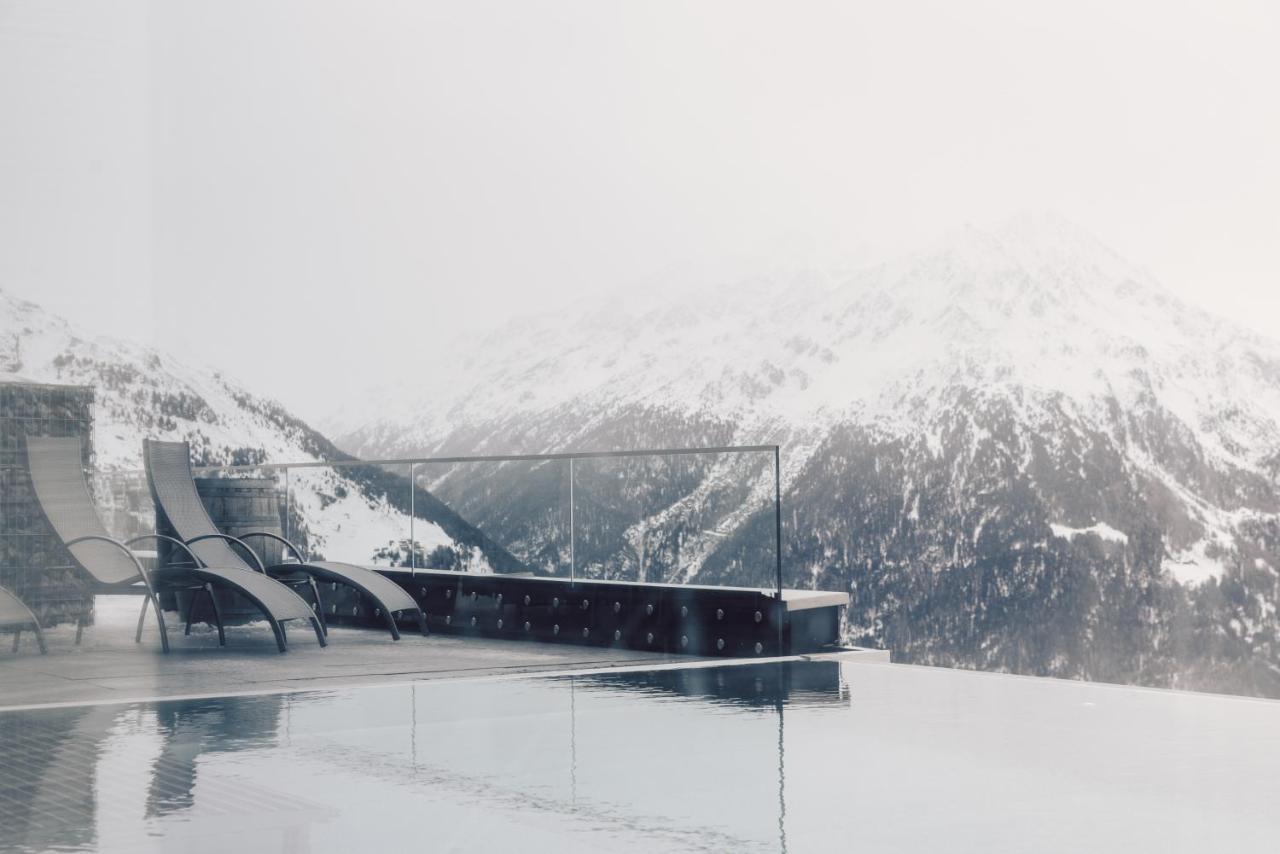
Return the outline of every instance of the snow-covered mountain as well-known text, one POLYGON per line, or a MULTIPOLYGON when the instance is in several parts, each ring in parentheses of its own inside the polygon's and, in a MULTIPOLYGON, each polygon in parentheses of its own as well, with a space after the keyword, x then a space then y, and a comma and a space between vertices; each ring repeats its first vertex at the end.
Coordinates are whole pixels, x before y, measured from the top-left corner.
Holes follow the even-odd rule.
MULTIPOLYGON (((511 324, 435 370, 424 397, 389 396, 364 410, 390 414, 374 423, 333 422, 339 445, 362 456, 782 442, 788 582, 853 591, 849 631, 858 640, 883 642, 914 660, 1083 677, 1280 692, 1275 640, 1280 558, 1280 346, 1179 301, 1143 271, 1059 217, 1035 214, 989 229, 965 228, 921 252, 856 271, 745 281, 639 314, 607 306, 581 317, 511 324)), ((762 552, 769 492, 759 465, 719 461, 680 473, 679 488, 614 507, 612 544, 587 557, 598 574, 635 572, 637 538, 649 537, 647 551, 678 553, 679 575, 751 581, 762 552), (710 509, 697 496, 711 482, 745 484, 735 500, 710 509)), ((438 493, 529 560, 563 560, 521 506, 537 504, 513 489, 498 503, 471 478, 436 482, 438 493)))
MULTIPOLYGON (((117 524, 129 524, 127 508, 132 508, 138 525, 148 529, 153 522, 146 511, 145 482, 140 475, 143 438, 188 441, 197 465, 350 460, 326 439, 276 403, 255 396, 217 371, 192 368, 160 352, 134 342, 81 336, 69 323, 35 305, 0 292, 0 378, 92 386, 95 391, 95 443, 98 501, 117 524)), ((410 530, 408 480, 394 472, 359 467, 292 469, 288 484, 293 532, 315 554, 367 563, 388 563, 405 554, 410 530)), ((422 492, 412 533, 423 558, 438 566, 463 566, 478 572, 513 564, 512 557, 435 499, 422 492)))

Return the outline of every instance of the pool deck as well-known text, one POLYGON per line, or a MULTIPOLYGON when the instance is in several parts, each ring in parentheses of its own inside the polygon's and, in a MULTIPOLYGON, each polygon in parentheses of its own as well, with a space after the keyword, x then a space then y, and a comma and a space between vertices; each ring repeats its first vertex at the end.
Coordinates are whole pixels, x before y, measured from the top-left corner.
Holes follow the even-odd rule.
MULTIPOLYGON (((289 632, 289 652, 278 654, 271 631, 263 624, 227 628, 227 647, 218 647, 216 633, 204 626, 193 627, 192 635, 184 638, 181 625, 170 627, 171 654, 162 654, 154 621, 147 622, 142 644, 134 644, 133 635, 140 599, 128 595, 98 598, 96 625, 86 629, 80 646, 74 645, 74 627, 60 627, 45 632, 50 654, 40 655, 31 634, 24 634, 19 653, 10 653, 11 634, 0 637, 0 709, 41 705, 125 702, 156 698, 287 692, 408 681, 548 673, 669 664, 690 665, 713 660, 611 648, 434 634, 429 637, 408 633, 396 643, 383 631, 359 628, 332 627, 329 647, 320 649, 311 631, 297 627, 289 632)), ((887 661, 887 653, 867 651, 870 658, 887 661)))

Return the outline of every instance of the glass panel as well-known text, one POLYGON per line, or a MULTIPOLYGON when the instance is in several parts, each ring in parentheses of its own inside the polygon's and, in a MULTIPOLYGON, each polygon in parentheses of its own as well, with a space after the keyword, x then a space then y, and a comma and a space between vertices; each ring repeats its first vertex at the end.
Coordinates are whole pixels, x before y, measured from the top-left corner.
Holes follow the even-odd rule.
MULTIPOLYGON (((311 559, 341 560, 362 565, 441 569, 477 573, 529 572, 545 576, 671 584, 723 585, 772 589, 775 585, 776 543, 772 452, 749 451, 688 454, 448 463, 355 463, 334 465, 196 469, 197 486, 218 526, 235 536, 260 529, 286 537, 311 559)), ((93 484, 105 522, 114 536, 127 538, 154 531, 154 510, 143 471, 96 472, 93 484)), ((258 538, 252 545, 272 563, 290 559, 284 548, 258 538)))
POLYGON ((310 559, 343 561, 363 565, 412 567, 416 554, 411 545, 411 507, 409 465, 397 463, 310 467, 288 467, 287 472, 287 490, 285 524, 291 538, 310 559))
POLYGON ((450 463, 420 463, 416 465, 417 534, 424 556, 423 566, 479 573, 531 572, 539 575, 568 577, 570 573, 569 498, 569 463, 561 458, 552 460, 450 463))
POLYGON ((756 452, 725 452, 700 454, 592 458, 576 460, 574 483, 574 529, 579 577, 672 584, 707 584, 773 588, 775 575, 773 480, 773 455, 756 452))

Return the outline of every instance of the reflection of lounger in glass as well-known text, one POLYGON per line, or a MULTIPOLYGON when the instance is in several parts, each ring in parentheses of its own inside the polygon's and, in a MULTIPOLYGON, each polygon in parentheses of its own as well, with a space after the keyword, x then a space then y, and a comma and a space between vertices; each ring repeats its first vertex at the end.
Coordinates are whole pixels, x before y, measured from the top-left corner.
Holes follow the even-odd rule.
MULTIPOLYGON (((147 598, 139 618, 136 640, 140 640, 148 603, 155 612, 164 651, 169 652, 167 632, 158 593, 181 590, 192 591, 190 610, 201 592, 207 594, 212 604, 221 644, 226 642, 212 589, 221 587, 232 591, 252 602, 270 624, 281 652, 287 650, 283 622, 294 619, 310 621, 322 646, 326 643, 320 622, 304 600, 287 587, 263 575, 246 571, 237 564, 226 566, 204 566, 191 554, 193 565, 160 567, 149 573, 128 546, 140 540, 168 539, 152 534, 123 543, 108 536, 89 493, 82 462, 80 438, 26 438, 28 466, 35 492, 44 514, 78 566, 91 576, 103 592, 135 592, 141 584, 147 598)), ((181 542, 171 542, 177 548, 191 553, 181 542)))
POLYGON ((14 629, 13 651, 18 652, 22 631, 27 628, 33 629, 41 652, 46 653, 47 649, 38 619, 26 604, 14 593, 0 586, 0 629, 14 629))
POLYGON ((148 478, 157 510, 202 563, 220 566, 236 566, 263 573, 296 589, 309 588, 315 601, 317 614, 324 614, 317 581, 343 584, 351 587, 373 604, 384 619, 393 639, 401 637, 394 617, 397 612, 414 612, 422 634, 428 634, 425 615, 415 600, 403 588, 379 574, 363 567, 334 561, 306 561, 300 551, 285 538, 268 532, 252 532, 237 538, 220 532, 209 516, 197 492, 191 468, 189 446, 185 443, 146 441, 144 454, 148 478), (298 562, 267 567, 243 540, 260 537, 281 543, 298 562), (232 546, 239 546, 255 565, 251 566, 232 546))

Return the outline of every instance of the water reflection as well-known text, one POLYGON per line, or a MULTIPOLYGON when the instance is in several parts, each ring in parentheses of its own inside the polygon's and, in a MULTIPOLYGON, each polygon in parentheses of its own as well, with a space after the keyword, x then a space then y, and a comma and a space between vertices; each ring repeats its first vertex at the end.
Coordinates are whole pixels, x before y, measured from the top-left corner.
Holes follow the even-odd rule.
POLYGON ((185 850, 218 850, 249 843, 254 849, 340 849, 365 843, 370 826, 427 824, 436 850, 492 848, 594 838, 610 849, 785 851, 785 745, 783 719, 789 705, 847 704, 837 665, 726 667, 556 679, 431 684, 319 694, 235 698, 65 710, 0 713, 0 743, 5 769, 0 790, 0 850, 136 850, 168 847, 179 837, 185 850), (724 755, 707 752, 719 738, 746 747, 724 755), (323 835, 307 830, 326 821, 323 835))
POLYGON ((96 766, 115 714, 107 709, 55 709, 39 715, 0 715, 0 747, 3 763, 0 778, 0 844, 39 851, 55 847, 92 848, 96 842, 94 818, 96 811, 96 766))
POLYGON ((421 848, 434 851, 819 851, 856 844, 874 850, 1027 850, 1061 852, 1271 850, 1280 831, 1275 804, 1280 795, 1280 703, 955 672, 932 668, 808 663, 517 680, 469 680, 284 696, 0 713, 0 851, 340 851, 421 848))
POLYGON ((786 662, 748 667, 732 666, 692 667, 576 677, 583 684, 624 691, 634 691, 655 696, 672 695, 749 710, 776 711, 781 703, 792 706, 848 706, 847 697, 841 687, 840 665, 834 661, 818 661, 799 664, 786 662))
POLYGON ((198 762, 205 755, 269 747, 277 741, 283 703, 281 695, 260 696, 233 700, 205 700, 188 703, 164 703, 154 706, 154 728, 163 740, 160 753, 154 762, 146 799, 146 816, 151 818, 190 808, 193 804, 198 762))

